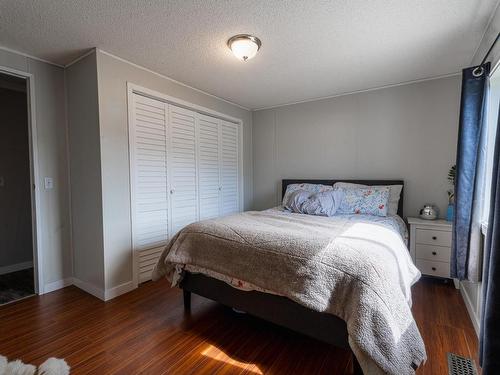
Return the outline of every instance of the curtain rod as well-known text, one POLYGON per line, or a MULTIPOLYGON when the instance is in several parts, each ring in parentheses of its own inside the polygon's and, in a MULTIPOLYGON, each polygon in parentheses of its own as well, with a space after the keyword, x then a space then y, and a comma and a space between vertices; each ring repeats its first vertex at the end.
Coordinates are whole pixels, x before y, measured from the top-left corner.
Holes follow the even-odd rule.
POLYGON ((500 33, 498 33, 495 39, 484 57, 479 65, 480 66, 482 66, 486 61, 486 60, 497 42, 500 37, 500 33))
MULTIPOLYGON (((500 33, 498 33, 495 39, 486 53, 481 62, 478 66, 472 70, 472 75, 477 78, 481 76, 484 72, 484 70, 483 66, 485 63, 489 55, 493 49, 500 37, 500 33)), ((491 74, 491 73, 492 72, 488 73, 491 74)))

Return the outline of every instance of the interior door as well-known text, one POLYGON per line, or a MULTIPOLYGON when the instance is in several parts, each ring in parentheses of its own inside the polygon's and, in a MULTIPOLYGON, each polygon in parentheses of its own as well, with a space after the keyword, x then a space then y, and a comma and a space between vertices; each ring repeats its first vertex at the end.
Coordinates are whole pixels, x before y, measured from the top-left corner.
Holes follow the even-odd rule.
POLYGON ((220 192, 221 188, 220 175, 220 152, 219 125, 220 121, 216 118, 200 114, 197 116, 197 122, 198 140, 197 144, 198 160, 198 183, 199 205, 199 216, 201 220, 212 218, 220 216, 221 212, 220 192))
POLYGON ((130 131, 131 175, 133 230, 134 251, 138 252, 138 281, 142 282, 150 279, 152 271, 168 239, 168 228, 169 220, 167 186, 167 104, 134 93, 132 104, 132 122, 130 131))
POLYGON ((239 128, 237 124, 222 120, 221 119, 220 127, 221 161, 220 172, 221 178, 222 194, 222 215, 226 215, 239 212, 239 133, 239 128))
POLYGON ((170 189, 169 187, 171 210, 171 235, 173 235, 185 226, 198 220, 197 174, 196 149, 196 128, 195 124, 196 112, 172 105, 169 105, 169 160, 168 165, 170 189))

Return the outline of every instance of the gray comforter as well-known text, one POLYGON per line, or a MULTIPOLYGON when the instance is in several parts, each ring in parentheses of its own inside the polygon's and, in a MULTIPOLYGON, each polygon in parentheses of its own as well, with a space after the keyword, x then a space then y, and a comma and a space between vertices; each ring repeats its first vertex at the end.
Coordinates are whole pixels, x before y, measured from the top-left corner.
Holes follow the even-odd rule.
POLYGON ((285 214, 278 211, 269 210, 260 212, 247 212, 222 218, 195 223, 186 227, 172 239, 163 253, 154 271, 153 278, 158 279, 165 276, 175 285, 181 281, 184 269, 197 270, 213 277, 219 275, 241 279, 258 289, 284 296, 304 306, 317 311, 333 314, 346 321, 349 337, 349 343, 365 374, 414 374, 413 366, 419 366, 426 358, 424 344, 411 312, 411 285, 421 276, 413 264, 400 234, 388 226, 363 220, 344 220, 340 217, 330 218, 297 214, 285 214))

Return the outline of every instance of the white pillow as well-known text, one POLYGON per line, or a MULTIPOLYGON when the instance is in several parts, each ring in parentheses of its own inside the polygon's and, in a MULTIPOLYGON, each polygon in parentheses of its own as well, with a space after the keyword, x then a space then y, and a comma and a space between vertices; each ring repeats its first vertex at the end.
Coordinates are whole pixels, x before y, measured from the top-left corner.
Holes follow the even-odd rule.
MULTIPOLYGON (((403 186, 404 185, 391 185, 383 186, 379 185, 370 187, 388 187, 390 190, 388 205, 387 216, 392 216, 397 215, 399 203, 400 196, 403 186)), ((332 186, 335 188, 362 188, 369 187, 371 186, 360 184, 351 183, 345 182, 337 182, 332 186)))

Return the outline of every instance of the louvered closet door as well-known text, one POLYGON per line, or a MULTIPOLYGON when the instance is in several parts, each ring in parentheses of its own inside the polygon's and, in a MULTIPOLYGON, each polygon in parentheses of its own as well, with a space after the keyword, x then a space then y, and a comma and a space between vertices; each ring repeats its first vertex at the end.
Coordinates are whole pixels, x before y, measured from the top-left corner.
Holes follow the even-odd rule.
POLYGON ((221 187, 220 178, 220 169, 219 165, 220 153, 221 148, 219 138, 219 120, 215 118, 199 114, 197 120, 197 126, 198 140, 197 144, 198 158, 198 183, 199 205, 199 216, 201 220, 212 218, 220 216, 221 207, 220 192, 221 187))
POLYGON ((168 239, 168 215, 167 162, 166 127, 168 114, 165 103, 134 94, 133 99, 132 117, 130 133, 132 206, 134 249, 138 254, 138 281, 143 282, 150 279, 152 271, 168 239))
POLYGON ((173 235, 185 226, 198 220, 197 178, 196 147, 196 129, 195 124, 196 112, 171 105, 169 105, 169 160, 168 165, 170 189, 171 217, 171 235, 173 235))
POLYGON ((238 155, 239 139, 239 129, 237 124, 221 120, 220 125, 221 164, 220 167, 222 191, 222 215, 224 215, 239 212, 239 159, 238 155))

